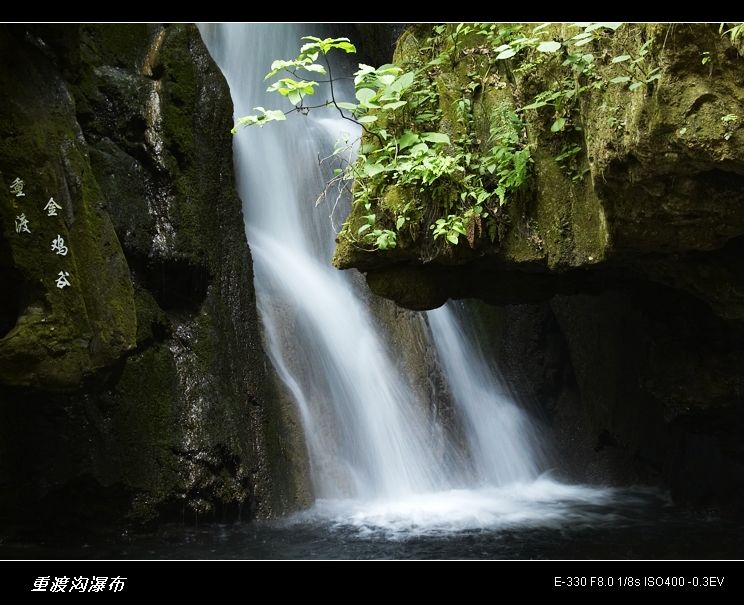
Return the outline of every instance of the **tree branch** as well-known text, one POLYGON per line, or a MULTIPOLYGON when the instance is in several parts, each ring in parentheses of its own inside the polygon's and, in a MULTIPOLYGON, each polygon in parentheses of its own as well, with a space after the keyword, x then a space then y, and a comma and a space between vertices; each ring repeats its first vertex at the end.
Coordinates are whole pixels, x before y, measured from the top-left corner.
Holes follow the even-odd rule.
POLYGON ((344 114, 343 110, 339 107, 335 98, 334 84, 334 80, 330 63, 326 54, 324 54, 323 57, 326 64, 329 78, 330 87, 332 102, 342 118, 361 126, 365 133, 375 136, 383 147, 386 143, 379 133, 371 131, 363 124, 354 119, 349 117, 344 114))

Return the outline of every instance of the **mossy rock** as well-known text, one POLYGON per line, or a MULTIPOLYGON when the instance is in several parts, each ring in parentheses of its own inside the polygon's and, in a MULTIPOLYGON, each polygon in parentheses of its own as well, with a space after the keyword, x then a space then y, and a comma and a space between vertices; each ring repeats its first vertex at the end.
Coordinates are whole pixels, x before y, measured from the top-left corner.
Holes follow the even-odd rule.
MULTIPOLYGON (((596 71, 603 85, 582 93, 572 118, 574 129, 556 134, 549 131, 554 117, 549 109, 523 112, 533 164, 530 184, 504 207, 509 219, 494 245, 462 238, 458 246, 432 246, 431 237, 402 242, 397 251, 362 251, 340 238, 333 263, 338 267, 363 269, 374 292, 419 309, 431 302, 464 295, 503 300, 488 280, 467 281, 479 266, 506 276, 524 273, 517 290, 527 281, 536 284, 535 293, 555 294, 552 284, 585 282, 587 288, 605 272, 620 270, 682 288, 712 305, 724 317, 743 317, 744 299, 720 280, 735 280, 737 292, 744 292, 744 283, 729 267, 718 272, 709 269, 729 256, 723 249, 744 234, 744 206, 742 199, 744 116, 739 115, 744 96, 744 69, 739 50, 715 26, 704 24, 630 24, 581 48, 598 56, 596 71), (636 58, 645 42, 649 51, 641 67, 648 71, 658 67, 660 77, 634 90, 610 82, 620 68, 608 59, 625 53, 636 58), (651 255, 683 257, 685 269, 695 264, 696 279, 668 273, 669 261, 644 262, 651 255), (426 284, 419 301, 402 287, 391 288, 397 271, 404 282, 417 270, 426 284), (555 159, 571 148, 579 149, 571 163, 555 159), (711 260, 700 263, 697 253, 711 253, 711 260), (458 273, 446 267, 454 264, 469 268, 458 273), (435 297, 429 289, 442 289, 435 297)), ((479 140, 485 140, 501 106, 522 107, 566 75, 561 52, 541 58, 528 70, 519 71, 502 60, 491 66, 492 77, 473 98, 473 115, 479 140)), ((457 61, 439 64, 435 82, 443 118, 439 129, 457 137, 455 106, 469 80, 467 65, 483 66, 479 52, 462 53, 457 61)), ((394 58, 400 65, 419 63, 431 26, 415 26, 401 36, 394 58)), ((437 211, 433 191, 417 191, 427 209, 417 218, 419 231, 425 233, 437 211)), ((404 204, 411 197, 402 189, 391 196, 382 195, 381 211, 404 204)), ((552 25, 546 30, 551 38, 565 41, 576 33, 567 25, 552 25)), ((353 226, 359 212, 352 211, 349 224, 353 226)), ((445 47, 452 44, 451 36, 444 36, 445 47)))
POLYGON ((5 30, 0 39, 8 60, 0 70, 0 82, 5 90, 13 90, 15 103, 3 103, 0 114, 0 175, 4 184, 0 204, 4 240, 16 274, 21 276, 15 325, 0 339, 0 382, 16 386, 39 386, 50 389, 71 389, 79 386, 86 376, 115 362, 134 347, 136 328, 132 283, 123 253, 108 216, 103 210, 103 197, 93 174, 79 124, 76 119, 69 89, 36 47, 16 43, 11 32, 5 30), (17 176, 26 182, 25 197, 14 197, 7 187, 17 176), (29 219, 31 233, 17 233, 14 228, 16 216, 22 213, 29 219), (44 207, 51 196, 63 207, 57 216, 47 217, 44 207), (51 251, 51 242, 62 236, 69 251, 63 256, 51 251), (59 271, 69 272, 70 287, 62 289, 55 286, 59 271))
POLYGON ((0 524, 25 523, 35 528, 79 523, 82 527, 183 519, 185 514, 218 520, 274 516, 309 502, 301 429, 275 385, 263 352, 253 289, 252 265, 232 165, 232 108, 228 87, 193 25, 89 26, 21 26, 0 28, 0 48, 8 59, 0 70, 0 81, 9 93, 0 103, 0 176, 5 184, 0 197, 0 274, 13 293, 0 304, 0 411, 3 421, 0 482, 19 487, 0 497, 0 524), (7 185, 17 176, 25 179, 27 198, 11 198, 7 185), (13 222, 22 208, 31 221, 31 234, 16 234, 13 222), (51 194, 64 207, 58 218, 46 217, 41 210, 51 194), (56 256, 48 247, 58 232, 69 246, 68 256, 56 256), (71 288, 57 289, 53 279, 62 266, 70 273, 71 288))

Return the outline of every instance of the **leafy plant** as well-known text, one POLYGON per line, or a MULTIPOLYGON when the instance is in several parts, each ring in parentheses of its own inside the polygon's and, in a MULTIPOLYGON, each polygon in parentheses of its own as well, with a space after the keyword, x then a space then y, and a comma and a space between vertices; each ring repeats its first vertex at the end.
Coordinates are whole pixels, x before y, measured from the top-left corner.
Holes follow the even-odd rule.
POLYGON ((744 23, 738 23, 727 29, 726 30, 726 26, 731 24, 721 23, 719 30, 722 36, 727 35, 729 36, 732 44, 736 44, 738 39, 744 35, 744 23))
MULTIPOLYGON (((285 119, 287 114, 296 111, 303 113, 312 108, 304 104, 307 97, 314 95, 320 82, 314 80, 298 79, 298 71, 303 71, 309 74, 329 75, 329 82, 333 81, 330 72, 330 65, 327 59, 327 55, 331 50, 338 49, 352 54, 357 50, 348 38, 330 38, 322 39, 312 36, 306 36, 301 39, 307 41, 301 48, 298 56, 291 60, 276 60, 271 64, 271 69, 265 76, 265 80, 275 77, 279 73, 285 72, 289 75, 275 81, 266 90, 270 92, 277 92, 288 99, 295 108, 286 112, 279 110, 266 110, 261 107, 254 108, 262 114, 242 117, 237 120, 237 126, 262 125, 269 121, 285 119), (316 62, 322 56, 325 66, 316 62)), ((341 110, 335 102, 335 95, 332 94, 332 99, 317 107, 327 106, 332 103, 337 109, 341 110)), ((234 127, 233 133, 237 132, 234 127)))
POLYGON ((647 40, 634 55, 628 54, 624 54, 616 56, 612 59, 612 63, 618 65, 624 73, 624 75, 616 76, 609 81, 614 84, 627 84, 630 91, 636 90, 644 85, 648 85, 657 80, 661 77, 660 71, 660 67, 650 68, 648 61, 649 49, 651 41, 647 40))
POLYGON ((734 132, 736 128, 736 125, 739 120, 738 116, 735 114, 727 114, 722 116, 720 120, 724 125, 725 130, 724 135, 724 140, 728 141, 732 137, 734 132))
POLYGON ((433 231, 434 238, 445 237, 451 243, 455 245, 458 243, 460 235, 467 235, 464 224, 464 220, 462 216, 452 214, 436 220, 435 224, 430 227, 433 231))
MULTIPOLYGON (((417 239, 428 225, 433 237, 458 246, 462 235, 472 247, 478 235, 486 231, 494 242, 509 221, 502 209, 529 180, 531 156, 523 121, 525 112, 538 111, 550 132, 565 139, 566 132, 582 130, 574 115, 583 93, 612 84, 626 85, 630 92, 659 80, 660 68, 652 66, 651 41, 646 42, 636 51, 610 57, 600 49, 622 23, 569 23, 569 35, 557 37, 550 23, 535 26, 487 23, 463 23, 432 26, 431 35, 419 45, 419 58, 407 64, 375 67, 361 63, 353 75, 355 100, 337 99, 329 52, 352 53, 356 50, 348 38, 302 38, 304 43, 295 59, 273 61, 266 79, 273 80, 267 89, 287 99, 293 107, 286 111, 256 108, 257 114, 238 119, 236 128, 283 120, 292 112, 304 115, 314 109, 329 108, 347 120, 359 124, 365 133, 355 161, 346 157, 353 143, 340 144, 331 157, 340 163, 324 193, 336 186, 340 197, 345 190, 352 194, 352 212, 338 236, 366 250, 387 250, 417 239), (482 126, 476 125, 476 107, 489 87, 504 87, 503 76, 526 73, 547 60, 555 62, 553 85, 537 92, 516 110, 509 102, 488 110, 491 121, 488 137, 482 140, 482 126), (453 111, 444 119, 439 80, 443 69, 467 75, 456 98, 447 101, 453 111), (327 99, 311 104, 318 91, 327 91, 327 99), (618 75, 599 76, 613 70, 618 75)), ((574 180, 579 180, 580 145, 565 144, 555 159, 574 180)), ((609 117, 612 128, 622 128, 622 123, 613 115, 609 117)))
POLYGON ((578 156, 582 151, 582 148, 576 144, 571 144, 563 147, 560 154, 555 157, 556 162, 558 163, 566 174, 571 177, 573 181, 578 181, 582 179, 584 175, 583 173, 579 171, 578 156))

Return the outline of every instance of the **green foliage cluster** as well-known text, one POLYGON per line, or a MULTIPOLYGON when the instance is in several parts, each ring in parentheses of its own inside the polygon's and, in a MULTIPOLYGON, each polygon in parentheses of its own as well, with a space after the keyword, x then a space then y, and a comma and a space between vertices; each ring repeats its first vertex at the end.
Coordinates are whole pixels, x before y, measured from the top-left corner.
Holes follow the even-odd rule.
MULTIPOLYGON (((274 61, 266 78, 276 78, 268 89, 286 97, 294 107, 286 112, 256 108, 259 113, 239 119, 237 125, 259 125, 285 118, 291 111, 305 114, 313 108, 328 107, 364 128, 363 138, 356 161, 344 160, 349 143, 339 144, 334 155, 342 164, 330 184, 347 185, 352 190, 355 221, 345 224, 339 236, 362 248, 385 250, 398 246, 401 236, 414 241, 422 237, 421 226, 428 226, 435 240, 440 238, 455 246, 465 237, 471 244, 483 232, 494 241, 508 219, 502 207, 519 193, 529 178, 531 157, 523 120, 526 112, 533 111, 548 119, 552 134, 581 129, 574 117, 578 99, 583 92, 616 84, 632 91, 651 86, 660 76, 659 67, 651 67, 650 42, 643 43, 635 54, 610 55, 597 52, 622 24, 618 23, 577 23, 566 26, 570 34, 557 41, 552 24, 529 25, 481 23, 434 26, 414 63, 376 67, 360 64, 354 76, 356 102, 337 101, 328 53, 335 50, 353 54, 356 50, 347 38, 306 38, 296 59, 274 61), (479 140, 474 106, 489 87, 532 70, 552 56, 563 59, 551 86, 533 95, 521 108, 505 102, 489 112, 491 121, 488 140, 479 140), (443 116, 439 80, 443 72, 464 67, 468 72, 451 116, 443 116), (317 105, 308 103, 323 82, 329 85, 330 99, 317 105), (601 77, 596 69, 598 61, 608 68, 601 77), (327 76, 327 80, 317 82, 315 75, 327 76)), ((583 148, 569 142, 555 159, 577 178, 576 160, 583 148)))
POLYGON ((739 39, 744 37, 744 23, 728 24, 722 23, 720 26, 720 31, 721 35, 728 35, 730 38, 732 44, 736 44, 739 39), (727 25, 731 25, 731 27, 727 29, 727 25))

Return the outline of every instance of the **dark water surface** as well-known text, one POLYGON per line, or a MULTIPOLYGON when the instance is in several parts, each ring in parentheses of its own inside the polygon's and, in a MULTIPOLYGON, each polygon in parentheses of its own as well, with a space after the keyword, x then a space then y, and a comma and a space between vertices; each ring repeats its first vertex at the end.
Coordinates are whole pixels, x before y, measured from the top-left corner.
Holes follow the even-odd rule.
POLYGON ((150 533, 132 535, 125 532, 108 537, 85 541, 70 537, 34 544, 9 542, 0 545, 0 557, 19 559, 35 558, 132 559, 652 559, 740 559, 744 554, 744 528, 740 522, 722 519, 710 512, 702 513, 674 507, 664 498, 651 492, 613 491, 612 503, 595 503, 566 499, 543 506, 536 515, 504 518, 503 509, 497 517, 484 515, 482 510, 467 511, 459 517, 447 511, 435 522, 420 519, 410 511, 386 510, 383 515, 332 503, 284 520, 225 525, 213 524, 198 526, 183 524, 165 525, 150 533))

